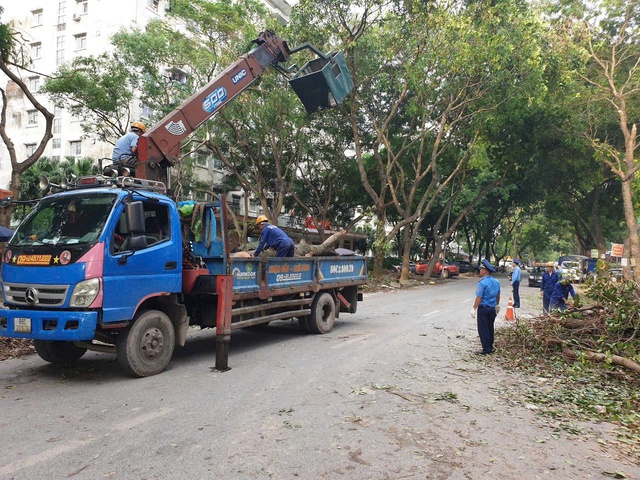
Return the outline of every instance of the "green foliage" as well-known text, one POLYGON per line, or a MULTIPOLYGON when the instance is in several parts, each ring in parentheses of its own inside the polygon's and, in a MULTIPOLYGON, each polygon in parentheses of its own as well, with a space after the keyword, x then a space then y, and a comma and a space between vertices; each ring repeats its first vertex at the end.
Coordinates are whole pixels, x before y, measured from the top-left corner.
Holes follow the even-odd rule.
POLYGON ((77 57, 70 64, 61 66, 52 78, 46 80, 40 91, 48 94, 56 106, 67 109, 76 117, 85 119, 82 125, 83 131, 87 136, 103 141, 114 143, 115 139, 127 132, 133 119, 130 110, 138 80, 131 66, 122 62, 120 56, 116 54, 104 54, 97 57, 77 57))
POLYGON ((640 378, 634 373, 611 361, 615 355, 640 364, 640 287, 634 281, 616 282, 610 273, 608 264, 599 260, 597 267, 597 277, 586 287, 586 304, 597 306, 592 310, 581 312, 568 311, 530 321, 521 320, 512 327, 498 331, 498 345, 502 352, 505 366, 524 371, 538 380, 526 385, 524 394, 527 401, 539 405, 541 414, 554 418, 575 418, 610 422, 620 425, 618 432, 621 444, 633 455, 640 456, 640 378), (604 354, 605 362, 594 362, 589 357, 589 352, 604 354))
POLYGON ((640 286, 633 281, 616 282, 609 271, 609 265, 600 259, 596 267, 597 275, 586 290, 586 294, 596 303, 605 307, 607 314, 605 320, 607 329, 612 338, 606 339, 611 345, 606 349, 616 353, 620 349, 628 350, 630 346, 636 350, 633 354, 634 361, 640 362, 640 341, 638 337, 640 333, 640 286))
MULTIPOLYGON (((13 51, 15 42, 12 29, 8 24, 0 22, 0 59, 6 64, 9 60, 13 51)), ((3 7, 0 6, 0 15, 2 15, 4 11, 3 7)))
POLYGON ((28 168, 21 177, 21 188, 19 200, 24 201, 35 200, 40 198, 45 194, 39 187, 39 182, 42 177, 47 177, 51 184, 59 184, 64 179, 69 180, 74 177, 86 176, 99 173, 99 169, 92 158, 85 158, 77 159, 73 157, 67 157, 63 160, 57 160, 46 157, 41 157, 38 161, 28 168))

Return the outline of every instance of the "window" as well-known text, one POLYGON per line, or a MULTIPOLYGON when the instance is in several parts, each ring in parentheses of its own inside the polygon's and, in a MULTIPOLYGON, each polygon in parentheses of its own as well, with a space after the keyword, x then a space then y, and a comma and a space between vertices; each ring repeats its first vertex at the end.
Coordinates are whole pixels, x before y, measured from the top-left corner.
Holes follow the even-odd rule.
POLYGON ((32 144, 25 144, 26 156, 30 156, 34 154, 36 150, 36 144, 34 143, 32 144))
POLYGON ((43 15, 43 11, 42 9, 38 9, 31 12, 32 14, 32 27, 38 26, 42 25, 43 15))
POLYGON ((69 143, 70 151, 70 155, 73 156, 80 156, 81 154, 81 141, 70 141, 69 143))
POLYGON ((66 24, 62 22, 63 23, 58 23, 57 27, 57 31, 64 31, 66 28, 66 24))
POLYGON ((36 110, 28 110, 27 115, 28 120, 27 122, 28 126, 37 126, 38 122, 38 111, 36 110))
POLYGON ((61 139, 59 138, 54 138, 52 141, 52 148, 55 149, 60 149, 61 145, 61 139))
POLYGON ((41 58, 42 48, 42 44, 39 42, 35 43, 31 43, 31 53, 32 59, 39 59, 41 58))
MULTIPOLYGON (((145 232, 147 247, 171 238, 169 210, 167 206, 153 202, 144 202, 143 206, 145 219, 145 232)), ((128 244, 129 240, 126 224, 126 213, 122 212, 112 238, 111 252, 116 253, 129 250, 128 244)))
POLYGON ((79 5, 79 10, 80 14, 87 14, 88 12, 88 0, 76 0, 79 5))
POLYGON ((65 40, 64 36, 59 36, 56 40, 56 65, 59 66, 64 62, 64 46, 65 40))
POLYGON ((86 49, 86 44, 87 40, 86 33, 82 33, 82 34, 75 35, 75 49, 78 50, 82 50, 86 49))
POLYGON ((28 81, 29 89, 32 93, 33 93, 37 92, 40 86, 40 79, 39 75, 34 77, 29 77, 28 81))
POLYGON ((152 9, 152 10, 157 12, 159 7, 159 0, 148 0, 147 2, 148 8, 152 9))
POLYGON ((65 21, 66 5, 66 1, 58 2, 57 28, 58 31, 63 31, 66 27, 65 21))
POLYGON ((52 155, 51 158, 53 161, 58 161, 60 160, 60 156, 58 155, 52 155))
POLYGON ((152 108, 148 106, 142 106, 141 113, 141 117, 148 119, 152 117, 154 112, 152 108))
POLYGON ((165 71, 165 75, 171 81, 179 83, 182 85, 185 85, 187 81, 187 74, 183 71, 177 68, 173 68, 165 71))
POLYGON ((52 129, 52 133, 57 134, 61 133, 61 119, 57 118, 56 117, 53 121, 52 129))

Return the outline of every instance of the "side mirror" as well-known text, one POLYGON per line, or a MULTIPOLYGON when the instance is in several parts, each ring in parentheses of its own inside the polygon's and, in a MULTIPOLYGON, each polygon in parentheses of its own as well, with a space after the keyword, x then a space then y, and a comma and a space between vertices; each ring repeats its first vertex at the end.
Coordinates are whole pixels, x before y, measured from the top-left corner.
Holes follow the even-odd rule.
POLYGON ((129 237, 128 242, 128 249, 134 251, 143 249, 147 247, 147 239, 145 233, 145 218, 143 204, 141 201, 134 201, 127 204, 125 208, 126 214, 127 229, 129 237))
POLYGON ((143 204, 141 201, 134 201, 127 204, 125 208, 127 225, 127 230, 130 236, 139 236, 145 234, 145 220, 143 204))

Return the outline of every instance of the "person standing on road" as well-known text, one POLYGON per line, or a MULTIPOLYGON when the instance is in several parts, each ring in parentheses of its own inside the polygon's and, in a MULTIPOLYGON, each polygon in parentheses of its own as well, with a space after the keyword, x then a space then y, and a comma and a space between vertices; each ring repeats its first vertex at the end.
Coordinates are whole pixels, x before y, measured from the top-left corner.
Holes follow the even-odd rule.
POLYGON ((548 314, 550 310, 549 306, 551 297, 552 293, 553 295, 554 288, 559 279, 558 274, 554 270, 554 266, 553 262, 547 262, 546 267, 546 272, 543 273, 541 282, 540 291, 543 298, 543 313, 548 314))
POLYGON ((550 300, 550 304, 549 306, 550 310, 559 310, 563 311, 567 309, 569 294, 575 299, 575 291, 569 279, 565 278, 555 284, 550 300))
POLYGON ((494 325, 496 316, 499 312, 500 294, 500 282, 491 276, 496 270, 487 259, 484 259, 480 267, 480 274, 482 278, 478 283, 475 293, 476 296, 471 314, 472 318, 476 318, 477 322, 477 327, 483 350, 476 352, 476 354, 483 355, 493 354, 494 350, 493 346, 494 340, 494 325))
POLYGON ((511 282, 513 293, 513 308, 520 308, 520 301, 519 288, 521 280, 521 267, 520 269, 521 261, 518 259, 514 259, 515 266, 511 276, 511 282))

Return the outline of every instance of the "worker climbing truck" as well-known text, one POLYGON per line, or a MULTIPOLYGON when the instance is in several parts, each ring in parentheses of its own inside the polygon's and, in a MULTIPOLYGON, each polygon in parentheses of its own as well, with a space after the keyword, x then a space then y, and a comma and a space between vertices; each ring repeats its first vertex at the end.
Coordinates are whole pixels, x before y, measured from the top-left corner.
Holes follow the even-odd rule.
MULTIPOLYGON (((367 282, 366 260, 358 255, 296 258, 234 258, 230 253, 226 203, 223 195, 207 203, 177 203, 166 194, 165 183, 169 166, 174 164, 180 141, 253 81, 270 65, 280 68, 291 52, 284 41, 267 31, 256 40, 257 46, 140 138, 140 161, 134 177, 117 174, 113 177, 102 175, 80 178, 69 188, 43 198, 19 226, 4 251, 2 270, 3 298, 6 308, 0 312, 0 336, 33 339, 38 355, 52 364, 66 364, 78 361, 87 350, 116 353, 120 365, 131 375, 142 377, 159 373, 167 367, 175 347, 185 345, 190 325, 215 328, 216 346, 215 369, 227 371, 231 331, 285 319, 296 319, 302 329, 312 333, 328 333, 341 312, 355 313, 362 296, 358 288, 367 282)), ((330 108, 345 97, 353 84, 340 53, 321 57, 297 72, 290 82, 308 83, 306 87, 294 86, 308 111, 330 108)))

